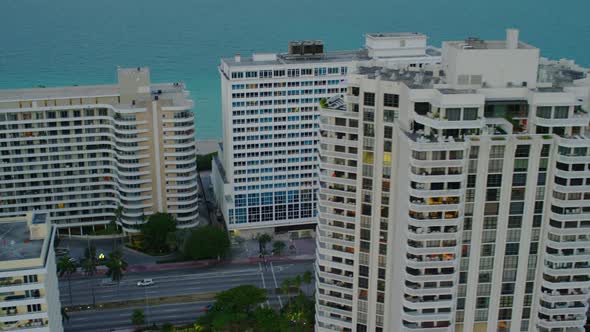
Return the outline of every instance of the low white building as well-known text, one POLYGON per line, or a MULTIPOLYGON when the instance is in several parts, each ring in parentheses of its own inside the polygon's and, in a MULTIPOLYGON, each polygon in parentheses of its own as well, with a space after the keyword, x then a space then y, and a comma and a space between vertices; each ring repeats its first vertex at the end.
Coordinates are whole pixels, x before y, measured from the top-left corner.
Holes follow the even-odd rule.
POLYGON ((56 235, 56 228, 50 224, 48 213, 30 213, 24 216, 5 218, 0 219, 0 331, 39 332, 58 332, 63 331, 60 300, 53 243, 56 235))

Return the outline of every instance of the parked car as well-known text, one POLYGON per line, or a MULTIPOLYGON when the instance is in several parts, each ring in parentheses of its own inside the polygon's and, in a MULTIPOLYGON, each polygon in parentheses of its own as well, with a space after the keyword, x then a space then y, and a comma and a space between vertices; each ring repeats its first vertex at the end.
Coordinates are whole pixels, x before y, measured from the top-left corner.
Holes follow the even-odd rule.
POLYGON ((155 284, 153 280, 151 279, 143 279, 137 282, 137 286, 141 287, 150 286, 154 285, 155 284))

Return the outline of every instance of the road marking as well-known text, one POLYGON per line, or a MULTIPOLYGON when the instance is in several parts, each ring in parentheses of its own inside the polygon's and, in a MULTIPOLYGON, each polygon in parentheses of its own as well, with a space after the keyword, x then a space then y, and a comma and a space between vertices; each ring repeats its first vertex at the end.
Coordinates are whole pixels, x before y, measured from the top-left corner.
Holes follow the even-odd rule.
MULTIPOLYGON (((270 262, 271 270, 275 285, 275 289, 277 289, 279 288, 276 277, 274 272, 273 263, 274 262, 270 262)), ((279 303, 280 307, 282 308, 283 306, 281 298, 281 296, 277 294, 277 296, 279 303)))
MULTIPOLYGON (((263 272, 262 270, 262 266, 260 262, 257 264, 259 265, 261 280, 262 278, 262 284, 264 289, 266 289, 266 285, 263 272)), ((267 306, 270 307, 270 303, 267 297, 267 306)))

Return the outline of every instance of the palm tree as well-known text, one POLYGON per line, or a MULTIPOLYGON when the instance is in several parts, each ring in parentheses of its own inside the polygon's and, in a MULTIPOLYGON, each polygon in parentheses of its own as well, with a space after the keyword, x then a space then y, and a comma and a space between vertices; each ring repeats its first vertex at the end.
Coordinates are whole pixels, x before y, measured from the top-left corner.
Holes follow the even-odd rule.
MULTIPOLYGON (((117 231, 117 234, 119 231, 119 225, 122 225, 122 223, 123 207, 120 205, 118 205, 114 212, 114 218, 112 219, 110 227, 117 231)), ((114 240, 113 245, 115 246, 113 250, 116 250, 117 240, 114 240)), ((123 241, 121 238, 121 246, 123 241)))
POLYGON ((108 269, 106 275, 111 277, 112 281, 116 281, 118 286, 123 276, 124 271, 126 271, 128 264, 124 259, 123 261, 122 253, 117 250, 109 254, 108 258, 105 264, 108 269))
POLYGON ((97 260, 96 252, 96 248, 94 244, 91 244, 85 251, 85 258, 82 263, 82 268, 85 273, 87 276, 91 276, 95 274, 97 270, 98 261, 97 260))
POLYGON ((306 288, 307 288, 307 293, 309 293, 309 286, 310 285, 312 281, 313 276, 312 275, 311 271, 307 271, 303 274, 302 278, 303 284, 304 282, 307 286, 308 285, 306 288))
POLYGON ((301 292, 302 278, 300 275, 297 275, 293 280, 293 285, 297 288, 297 292, 299 293, 301 292))
POLYGON ((132 313, 132 315, 131 320, 133 325, 138 326, 145 324, 145 316, 143 310, 139 309, 135 309, 132 313))
POLYGON ((281 241, 275 241, 273 244, 273 249, 276 254, 280 256, 285 248, 286 246, 285 242, 281 241))
POLYGON ((70 318, 69 316, 66 309, 64 308, 66 307, 61 307, 61 313, 62 319, 62 323, 67 321, 68 323, 70 318))
POLYGON ((264 254, 266 250, 266 245, 267 243, 272 241, 272 237, 268 234, 264 233, 257 236, 257 239, 259 243, 259 249, 261 254, 264 254))
POLYGON ((123 207, 120 205, 118 205, 114 212, 114 217, 113 221, 115 222, 115 226, 118 230, 118 226, 121 225, 122 221, 120 220, 122 219, 123 207))
POLYGON ((290 278, 286 278, 282 281, 281 286, 281 293, 283 293, 287 298, 290 303, 289 291, 292 284, 292 280, 290 278))
POLYGON ((72 258, 67 255, 65 255, 58 260, 57 265, 57 270, 59 277, 63 277, 64 275, 67 277, 69 290, 70 306, 72 303, 71 279, 71 277, 72 273, 76 272, 77 268, 72 259, 72 258))

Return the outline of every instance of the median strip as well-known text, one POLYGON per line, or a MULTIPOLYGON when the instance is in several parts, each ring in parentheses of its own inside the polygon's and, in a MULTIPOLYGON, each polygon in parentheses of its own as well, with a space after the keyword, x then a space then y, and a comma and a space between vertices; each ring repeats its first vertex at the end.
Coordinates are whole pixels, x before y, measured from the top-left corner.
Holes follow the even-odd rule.
MULTIPOLYGON (((66 312, 72 312, 94 310, 103 310, 136 307, 146 306, 146 299, 135 299, 129 300, 100 303, 95 305, 90 304, 84 305, 78 305, 65 307, 66 312)), ((214 292, 209 292, 207 293, 202 293, 183 295, 147 298, 147 301, 150 306, 155 305, 181 303, 200 301, 214 300, 216 293, 214 292)))

